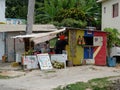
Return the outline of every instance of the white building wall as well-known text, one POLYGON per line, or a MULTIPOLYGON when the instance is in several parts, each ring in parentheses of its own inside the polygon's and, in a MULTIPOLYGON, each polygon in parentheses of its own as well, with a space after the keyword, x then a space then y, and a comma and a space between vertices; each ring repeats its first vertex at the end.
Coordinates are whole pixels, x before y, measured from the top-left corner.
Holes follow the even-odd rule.
POLYGON ((5 40, 3 34, 4 33, 0 33, 0 62, 2 59, 3 54, 4 56, 5 51, 5 47, 4 40, 5 40))
POLYGON ((115 28, 119 30, 120 33, 120 0, 108 0, 102 3, 102 30, 105 30, 103 29, 107 27, 114 28, 115 28), (112 14, 113 16, 112 8, 113 10, 112 5, 117 3, 118 3, 119 3, 119 16, 114 18, 113 18, 112 14), (106 7, 106 13, 104 13, 104 7, 106 7))
POLYGON ((0 0, 0 22, 6 22, 5 17, 5 0, 0 0))

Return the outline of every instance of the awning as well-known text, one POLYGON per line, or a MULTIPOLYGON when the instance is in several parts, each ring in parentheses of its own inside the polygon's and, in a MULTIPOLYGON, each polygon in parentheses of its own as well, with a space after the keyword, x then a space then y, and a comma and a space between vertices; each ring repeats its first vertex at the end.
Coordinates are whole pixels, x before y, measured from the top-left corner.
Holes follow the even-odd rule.
POLYGON ((57 34, 66 30, 66 28, 65 28, 55 31, 44 33, 31 34, 27 35, 21 35, 10 37, 13 38, 30 38, 30 40, 34 42, 36 44, 44 42, 56 37, 56 33, 57 34))
POLYGON ((56 35, 48 35, 46 36, 41 37, 37 38, 35 38, 29 39, 32 41, 36 44, 41 43, 47 41, 56 37, 56 35))

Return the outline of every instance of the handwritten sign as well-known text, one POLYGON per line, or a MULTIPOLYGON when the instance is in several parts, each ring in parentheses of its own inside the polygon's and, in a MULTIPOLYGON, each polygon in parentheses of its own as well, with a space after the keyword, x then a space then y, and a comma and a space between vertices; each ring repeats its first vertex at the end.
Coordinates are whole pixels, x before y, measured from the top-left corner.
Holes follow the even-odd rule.
POLYGON ((38 68, 38 63, 36 55, 33 55, 29 56, 23 56, 23 65, 26 65, 27 67, 27 69, 33 69, 38 68))
POLYGON ((53 68, 48 54, 47 53, 45 54, 37 54, 38 61, 40 65, 41 70, 53 69, 51 68, 53 68))

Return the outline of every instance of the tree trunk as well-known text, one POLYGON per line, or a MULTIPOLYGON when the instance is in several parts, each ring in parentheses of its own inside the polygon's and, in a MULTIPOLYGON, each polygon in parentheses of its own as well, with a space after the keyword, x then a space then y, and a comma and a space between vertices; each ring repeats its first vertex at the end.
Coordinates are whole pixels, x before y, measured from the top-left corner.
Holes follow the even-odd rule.
POLYGON ((26 34, 31 34, 32 32, 33 24, 34 12, 35 0, 29 0, 28 7, 27 21, 26 32, 26 34))

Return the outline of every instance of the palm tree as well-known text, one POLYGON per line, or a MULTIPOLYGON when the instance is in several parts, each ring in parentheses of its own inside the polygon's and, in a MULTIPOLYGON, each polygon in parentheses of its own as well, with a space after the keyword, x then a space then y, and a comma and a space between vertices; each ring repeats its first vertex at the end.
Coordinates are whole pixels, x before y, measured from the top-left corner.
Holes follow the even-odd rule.
POLYGON ((85 13, 86 17, 86 21, 87 21, 89 26, 94 26, 94 24, 98 21, 102 22, 101 21, 101 8, 99 4, 95 2, 97 1, 95 0, 80 0, 81 2, 80 6, 81 5, 79 8, 85 13))
POLYGON ((84 13, 85 13, 86 18, 82 18, 89 23, 87 24, 90 25, 89 22, 93 22, 90 24, 93 25, 96 23, 96 20, 100 20, 100 18, 99 18, 101 14, 99 14, 100 12, 100 8, 98 4, 97 5, 96 0, 44 0, 44 4, 42 0, 42 4, 37 2, 37 5, 39 5, 36 10, 36 22, 39 23, 49 23, 55 21, 54 18, 56 17, 60 17, 58 16, 57 16, 60 11, 63 10, 68 10, 72 8, 74 8, 72 9, 76 8, 84 13))

